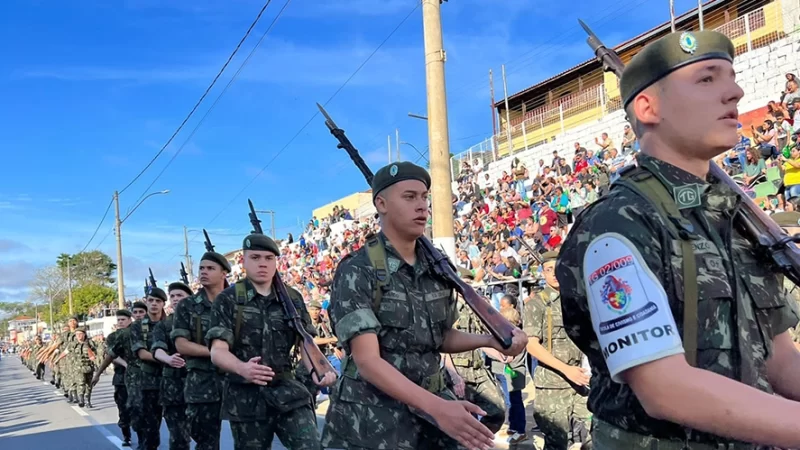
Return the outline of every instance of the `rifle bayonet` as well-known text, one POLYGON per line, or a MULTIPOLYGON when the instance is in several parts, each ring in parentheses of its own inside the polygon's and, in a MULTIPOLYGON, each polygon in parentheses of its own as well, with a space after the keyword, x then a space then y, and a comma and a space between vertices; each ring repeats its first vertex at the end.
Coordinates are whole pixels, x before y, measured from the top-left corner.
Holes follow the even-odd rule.
POLYGON ((207 231, 203 228, 203 232, 205 239, 204 245, 207 252, 214 252, 214 244, 213 246, 207 231))
POLYGON ((183 262, 181 262, 181 268, 180 272, 181 278, 183 283, 187 285, 189 284, 188 275, 188 273, 187 273, 183 262))

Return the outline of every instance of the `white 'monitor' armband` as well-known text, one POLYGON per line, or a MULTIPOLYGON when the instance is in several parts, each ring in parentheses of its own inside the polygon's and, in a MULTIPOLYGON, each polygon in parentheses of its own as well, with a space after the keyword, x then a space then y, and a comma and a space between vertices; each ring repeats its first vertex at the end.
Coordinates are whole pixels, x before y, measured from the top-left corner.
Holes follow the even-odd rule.
POLYGON ((670 308, 666 292, 658 279, 646 264, 641 254, 631 241, 617 233, 606 233, 594 239, 589 245, 583 260, 584 278, 592 323, 612 379, 621 384, 620 373, 632 367, 684 352, 676 324, 670 308))

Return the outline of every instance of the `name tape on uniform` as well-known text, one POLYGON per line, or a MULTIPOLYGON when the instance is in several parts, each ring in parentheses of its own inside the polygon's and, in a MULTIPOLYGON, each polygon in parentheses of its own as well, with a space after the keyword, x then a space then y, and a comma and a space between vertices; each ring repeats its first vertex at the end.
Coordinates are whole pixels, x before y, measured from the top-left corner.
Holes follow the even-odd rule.
POLYGON ((583 265, 585 285, 592 323, 612 378, 617 382, 622 382, 618 375, 625 370, 649 362, 683 352, 682 344, 669 304, 666 292, 656 277, 646 264, 641 254, 630 240, 618 233, 606 233, 592 240, 586 251, 583 265))

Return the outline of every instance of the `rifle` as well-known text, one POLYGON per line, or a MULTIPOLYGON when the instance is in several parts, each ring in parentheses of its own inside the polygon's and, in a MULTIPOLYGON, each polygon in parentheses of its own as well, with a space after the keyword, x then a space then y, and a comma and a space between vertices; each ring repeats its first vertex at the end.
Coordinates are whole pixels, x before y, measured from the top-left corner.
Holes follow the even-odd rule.
POLYGON ((182 282, 188 286, 189 285, 188 274, 185 269, 184 263, 182 261, 181 263, 181 268, 180 273, 182 282))
MULTIPOLYGON (((709 173, 736 193, 742 200, 742 207, 738 212, 736 223, 745 236, 755 247, 757 252, 773 262, 778 269, 796 285, 800 285, 800 248, 793 244, 800 241, 800 235, 789 236, 762 210, 758 206, 720 166, 711 160, 709 167, 709 173)), ((616 53, 605 46, 585 23, 579 20, 580 24, 589 36, 587 42, 603 65, 604 71, 609 71, 620 77, 624 68, 624 64, 616 53)))
POLYGON ((531 256, 537 263, 538 264, 542 266, 543 262, 539 254, 520 236, 517 239, 528 251, 531 256))
POLYGON ((149 268, 149 279, 151 288, 153 288, 157 287, 157 283, 156 279, 155 279, 151 268, 149 268))
MULTIPOLYGON (((282 304, 285 314, 295 330, 301 337, 303 342, 301 348, 304 354, 308 359, 312 367, 312 373, 316 374, 320 382, 328 372, 336 373, 334 369, 312 337, 304 327, 300 316, 291 298, 285 285, 276 269, 272 284, 275 290, 276 296, 282 304)), ((256 214, 252 201, 248 199, 249 208, 250 208, 249 218, 253 228, 253 234, 263 234, 261 223, 256 214)))
POLYGON ((204 229, 203 228, 203 232, 205 239, 204 244, 207 252, 215 252, 215 248, 212 244, 209 236, 206 230, 204 229))
POLYGON ((150 287, 148 279, 146 277, 145 281, 144 288, 145 297, 150 294, 151 287, 150 287))
MULTIPOLYGON (((509 348, 512 342, 514 326, 501 315, 470 286, 462 280, 457 273, 453 264, 444 253, 438 250, 424 235, 417 239, 417 243, 422 249, 425 257, 434 269, 436 274, 447 281, 451 287, 461 294, 467 304, 471 308, 486 327, 503 348, 509 348)), ((336 148, 344 149, 365 178, 368 184, 371 185, 374 175, 357 150, 346 136, 344 130, 339 128, 321 105, 317 103, 318 108, 326 119, 325 123, 332 135, 340 141, 336 148)))

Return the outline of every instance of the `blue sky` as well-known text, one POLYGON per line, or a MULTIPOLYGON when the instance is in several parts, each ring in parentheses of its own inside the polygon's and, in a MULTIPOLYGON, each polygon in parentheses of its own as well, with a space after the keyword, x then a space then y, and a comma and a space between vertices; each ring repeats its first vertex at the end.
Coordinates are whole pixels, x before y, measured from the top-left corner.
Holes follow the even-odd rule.
MULTIPOLYGON (((0 147, 4 170, 0 182, 0 301, 25 301, 30 278, 37 268, 52 263, 59 252, 76 253, 86 245, 115 191, 126 186, 166 142, 213 78, 264 3, 259 0, 76 0, 61 2, 38 0, 6 0, 0 23, 0 40, 7 43, 0 67, 1 118, 0 147)), ((314 208, 366 187, 363 180, 318 117, 285 149, 286 145, 316 111, 314 102, 325 102, 416 5, 414 0, 292 0, 254 55, 193 136, 186 139, 286 2, 275 0, 196 115, 148 171, 120 196, 123 215, 145 193, 170 188, 170 194, 148 199, 122 226, 127 294, 139 294, 148 265, 160 280, 175 280, 183 251, 182 230, 207 228, 220 251, 234 249, 248 230, 246 198, 253 198, 257 208, 275 210, 279 237, 299 230, 298 221, 307 222, 314 208), (175 155, 174 161, 149 190, 145 190, 175 155)), ((453 0, 443 5, 451 147, 455 154, 491 135, 488 69, 495 71, 495 89, 501 96, 500 65, 506 63, 509 91, 513 93, 591 57, 575 18, 582 17, 608 45, 614 45, 669 19, 668 0, 570 1, 567 8, 553 2, 527 1, 453 0)), ((386 162, 386 137, 399 127, 402 139, 423 150, 427 144, 426 122, 406 117, 408 112, 426 113, 421 9, 417 9, 397 32, 326 107, 374 169, 386 162)), ((112 210, 88 250, 99 248, 115 258, 112 210)), ((191 233, 190 250, 196 260, 203 251, 200 233, 191 233)), ((678 15, 697 4, 692 0, 676 0, 678 15)), ((411 147, 403 146, 404 159, 418 159, 411 147)))

